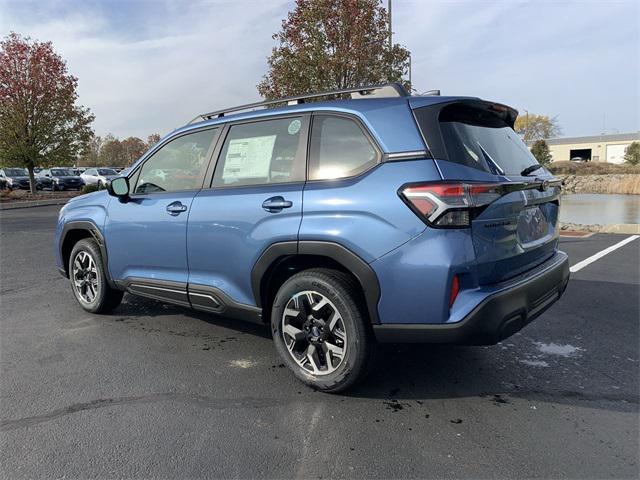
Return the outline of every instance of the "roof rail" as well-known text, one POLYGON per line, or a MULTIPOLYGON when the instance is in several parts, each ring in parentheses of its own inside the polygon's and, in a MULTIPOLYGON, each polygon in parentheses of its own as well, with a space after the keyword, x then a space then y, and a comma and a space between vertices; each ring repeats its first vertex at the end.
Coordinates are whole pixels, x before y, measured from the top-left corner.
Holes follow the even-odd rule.
POLYGON ((393 83, 363 86, 349 88, 288 97, 272 100, 247 104, 201 114, 192 119, 188 124, 194 123, 198 121, 223 117, 228 114, 240 111, 254 109, 282 103, 293 105, 303 103, 307 100, 320 97, 337 95, 350 94, 352 99, 369 98, 402 97, 411 96, 400 83, 395 82, 393 83))

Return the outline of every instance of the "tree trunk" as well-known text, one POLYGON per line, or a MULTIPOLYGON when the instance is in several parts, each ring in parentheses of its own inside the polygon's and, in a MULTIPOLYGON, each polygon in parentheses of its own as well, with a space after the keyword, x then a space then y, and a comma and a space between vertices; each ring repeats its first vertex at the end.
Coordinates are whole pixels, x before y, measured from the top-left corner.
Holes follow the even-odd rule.
POLYGON ((31 194, 35 194, 37 190, 36 188, 36 184, 33 165, 29 165, 28 169, 30 184, 30 190, 31 194))

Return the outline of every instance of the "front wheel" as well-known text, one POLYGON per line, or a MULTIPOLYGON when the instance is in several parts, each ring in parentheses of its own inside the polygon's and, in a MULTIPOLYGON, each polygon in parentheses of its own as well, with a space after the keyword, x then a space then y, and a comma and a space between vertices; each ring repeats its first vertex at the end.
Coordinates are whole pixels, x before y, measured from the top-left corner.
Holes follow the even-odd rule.
POLYGON ((339 271, 319 268, 303 271, 293 276, 282 285, 277 294, 272 307, 271 320, 272 335, 279 353, 287 365, 300 380, 316 389, 329 392, 337 392, 345 390, 364 377, 370 360, 374 343, 357 283, 346 274, 339 271))
POLYGON ((101 253, 97 243, 91 239, 83 239, 78 242, 72 250, 69 261, 69 276, 73 293, 82 308, 92 313, 108 313, 119 305, 123 296, 123 292, 112 288, 108 285, 101 253))

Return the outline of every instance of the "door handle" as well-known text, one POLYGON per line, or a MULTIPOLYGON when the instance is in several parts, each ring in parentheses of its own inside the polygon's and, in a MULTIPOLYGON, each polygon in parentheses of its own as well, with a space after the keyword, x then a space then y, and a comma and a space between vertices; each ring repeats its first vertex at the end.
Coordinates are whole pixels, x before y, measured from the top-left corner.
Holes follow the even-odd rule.
POLYGON ((181 213, 186 211, 187 210, 187 206, 183 204, 179 201, 176 201, 172 203, 168 205, 167 204, 166 210, 170 215, 175 216, 179 215, 181 213))
POLYGON ((286 200, 281 196, 275 196, 265 200, 262 204, 262 208, 268 212, 272 213, 276 213, 280 211, 285 208, 289 208, 292 207, 293 203, 292 201, 286 200))

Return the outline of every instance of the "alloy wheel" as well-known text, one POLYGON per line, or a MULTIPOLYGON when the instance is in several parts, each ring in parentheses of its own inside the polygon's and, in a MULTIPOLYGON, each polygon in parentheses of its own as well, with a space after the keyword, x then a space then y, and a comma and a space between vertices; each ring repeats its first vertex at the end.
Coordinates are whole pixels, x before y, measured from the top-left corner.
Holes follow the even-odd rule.
POLYGON ((99 286, 97 270, 95 260, 89 252, 85 251, 79 251, 75 257, 73 263, 72 272, 73 284, 79 299, 86 303, 92 303, 95 299, 99 292, 99 286))
POLYGON ((344 361, 347 347, 347 336, 344 321, 340 313, 333 303, 324 295, 316 291, 304 291, 296 294, 288 301, 283 313, 281 323, 281 332, 284 342, 291 357, 299 366, 307 372, 314 375, 327 375, 334 372, 344 361))

